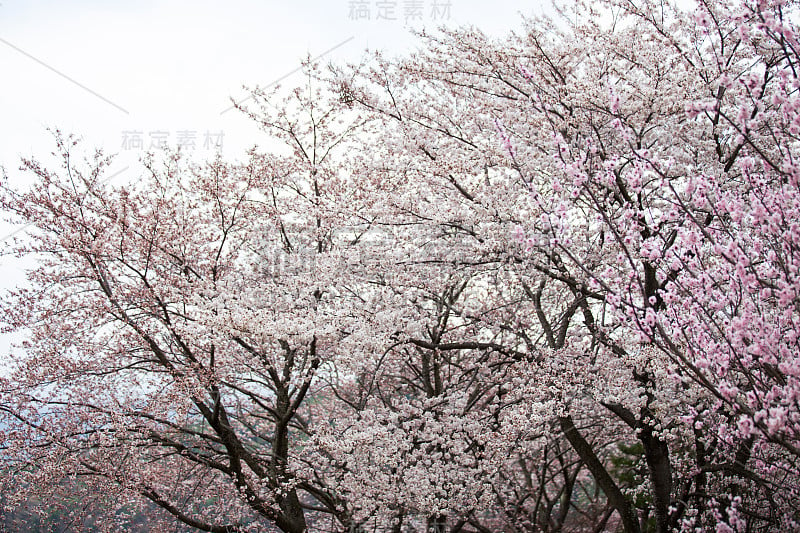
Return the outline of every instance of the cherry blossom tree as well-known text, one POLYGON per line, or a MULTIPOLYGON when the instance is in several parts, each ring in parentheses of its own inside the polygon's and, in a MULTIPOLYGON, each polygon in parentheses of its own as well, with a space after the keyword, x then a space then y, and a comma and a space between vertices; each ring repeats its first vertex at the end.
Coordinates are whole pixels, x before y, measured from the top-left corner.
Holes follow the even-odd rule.
MULTIPOLYGON (((795 365, 795 311, 792 266, 795 231, 793 102, 797 88, 794 7, 780 3, 702 4, 689 13, 663 2, 609 3, 600 8, 581 4, 558 24, 531 20, 524 35, 495 43, 474 30, 429 37, 427 49, 399 65, 378 58, 369 66, 337 73, 343 100, 375 113, 395 135, 381 161, 410 160, 385 171, 406 177, 411 167, 418 176, 409 191, 423 181, 436 197, 435 208, 402 211, 418 223, 428 218, 461 237, 490 246, 516 225, 525 253, 501 244, 501 254, 514 268, 502 291, 520 296, 502 320, 490 313, 474 315, 486 332, 504 330, 516 350, 526 338, 522 368, 534 390, 552 384, 550 392, 524 400, 554 419, 599 486, 626 531, 680 527, 771 528, 780 523, 796 528, 797 484, 795 365), (629 450, 639 449, 646 479, 635 488, 625 486, 614 466, 621 458, 588 442, 574 420, 597 408, 630 432, 615 439, 629 450)), ((487 254, 472 254, 470 259, 490 265, 487 254)), ((482 304, 502 308, 483 293, 482 304)))
POLYGON ((205 531, 261 530, 269 522, 283 531, 306 532, 316 512, 333 515, 337 523, 349 523, 348 510, 326 486, 324 464, 316 464, 307 444, 318 416, 328 416, 314 405, 316 374, 328 372, 347 325, 345 297, 335 291, 343 260, 333 249, 349 242, 338 229, 351 227, 355 210, 335 210, 350 187, 332 155, 363 122, 355 115, 345 123, 316 92, 291 93, 283 109, 300 108, 304 116, 280 114, 268 126, 290 145, 289 155, 267 156, 253 152, 246 164, 232 165, 217 161, 204 166, 189 165, 177 154, 145 160, 146 174, 138 184, 114 186, 105 181, 109 159, 101 154, 82 162, 74 157, 78 142, 57 132, 59 169, 52 170, 36 160, 25 160, 22 167, 38 179, 34 187, 19 192, 4 184, 1 205, 35 227, 30 237, 17 243, 18 254, 35 254, 38 266, 29 273, 30 288, 15 290, 3 304, 9 330, 26 329, 25 354, 2 381, 5 473, 12 475, 8 487, 33 490, 58 486, 64 478, 77 476, 100 494, 116 493, 124 505, 134 496, 147 499, 162 509, 165 517, 205 531))
MULTIPOLYGON (((522 33, 494 41, 473 28, 420 35, 424 48, 402 60, 375 57, 325 73, 309 64, 307 85, 287 93, 257 90, 246 113, 283 146, 266 155, 254 149, 246 163, 191 165, 177 154, 145 160, 146 175, 137 185, 113 186, 103 181, 110 160, 101 154, 77 163, 75 140, 57 133, 57 171, 31 158, 22 166, 38 180, 26 191, 3 185, 0 205, 37 229, 15 249, 38 258, 27 289, 16 290, 3 301, 8 331, 25 331, 24 356, 0 385, 5 467, 11 501, 80 485, 125 507, 145 499, 163 510, 159 518, 208 531, 548 531, 793 530, 800 522, 798 295, 798 47, 795 5, 782 2, 699 3, 688 10, 666 2, 609 0, 562 9, 559 19, 528 19, 522 33)), ((120 519, 108 516, 104 528, 124 527, 120 519)))

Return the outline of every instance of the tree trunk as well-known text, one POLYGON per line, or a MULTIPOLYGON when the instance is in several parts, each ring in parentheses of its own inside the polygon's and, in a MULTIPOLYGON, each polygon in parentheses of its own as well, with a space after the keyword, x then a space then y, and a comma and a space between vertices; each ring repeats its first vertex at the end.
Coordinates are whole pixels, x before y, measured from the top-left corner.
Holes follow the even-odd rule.
POLYGON ((579 432, 570 416, 559 417, 559 422, 564 435, 581 458, 606 496, 612 507, 619 513, 623 527, 624 533, 640 533, 640 528, 637 519, 636 513, 631 504, 625 497, 617 485, 595 453, 591 446, 579 432))

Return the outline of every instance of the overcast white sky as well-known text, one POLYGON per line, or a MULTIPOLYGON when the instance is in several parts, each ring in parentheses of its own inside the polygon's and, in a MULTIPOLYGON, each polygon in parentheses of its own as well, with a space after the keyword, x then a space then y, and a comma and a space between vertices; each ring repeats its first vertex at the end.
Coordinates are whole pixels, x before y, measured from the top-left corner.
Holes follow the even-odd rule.
MULTIPOLYGON (((0 162, 11 170, 21 154, 41 153, 53 143, 45 130, 49 125, 82 135, 88 144, 124 153, 134 150, 126 144, 125 132, 142 131, 142 139, 148 148, 154 131, 166 132, 171 143, 194 132, 198 152, 204 148, 205 133, 223 133, 223 150, 232 154, 253 144, 255 132, 235 110, 225 113, 231 97, 245 97, 242 85, 268 84, 297 68, 302 57, 318 55, 335 47, 325 58, 336 61, 358 59, 366 48, 379 48, 401 54, 416 44, 409 32, 405 17, 415 5, 417 15, 407 20, 415 28, 473 24, 495 35, 519 26, 521 14, 538 10, 536 3, 517 0, 321 0, 289 2, 193 1, 63 2, 0 0, 0 59, 5 79, 0 89, 0 115, 3 119, 0 143, 0 162)), ((296 76, 287 78, 283 83, 299 82, 296 76)))
MULTIPOLYGON (((130 169, 122 174, 136 178, 136 162, 143 152, 163 140, 173 146, 180 142, 191 156, 201 159, 211 156, 219 144, 225 156, 233 160, 264 138, 237 110, 229 110, 231 97, 241 99, 247 95, 242 86, 266 85, 296 70, 303 58, 325 53, 324 61, 357 61, 368 47, 401 54, 417 45, 408 28, 472 25, 497 36, 520 27, 521 15, 539 13, 546 8, 544 2, 513 0, 335 0, 264 1, 144 0, 126 2, 93 0, 66 2, 26 0, 0 0, 0 68, 3 73, 0 94, 0 163, 15 183, 25 179, 18 171, 20 156, 47 156, 55 146, 47 127, 82 136, 86 150, 97 147, 118 155, 114 170, 130 169)), ((19 263, 0 259, 3 274, 0 288, 12 286, 21 278, 19 263)), ((3 222, 0 226, 0 241, 17 229, 3 222)), ((300 83, 297 74, 286 77, 281 84, 300 83)), ((0 359, 6 351, 8 338, 0 338, 0 359)))

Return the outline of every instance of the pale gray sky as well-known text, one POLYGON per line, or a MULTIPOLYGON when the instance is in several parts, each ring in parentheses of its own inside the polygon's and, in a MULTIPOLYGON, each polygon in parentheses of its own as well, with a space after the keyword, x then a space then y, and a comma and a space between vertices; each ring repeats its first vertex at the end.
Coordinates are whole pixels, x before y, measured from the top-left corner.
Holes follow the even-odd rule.
MULTIPOLYGON (((165 132, 169 143, 175 143, 181 130, 185 138, 194 132, 198 151, 203 147, 206 132, 223 132, 223 151, 233 154, 253 143, 255 132, 237 112, 219 113, 229 106, 229 97, 245 97, 241 85, 267 84, 296 69, 301 59, 335 48, 325 58, 337 61, 357 59, 367 47, 401 53, 415 45, 405 22, 408 8, 417 7, 417 16, 407 19, 414 28, 473 24, 492 34, 519 27, 520 14, 539 10, 535 3, 518 1, 416 0, 321 0, 290 2, 203 1, 73 2, 2 0, 0 4, 0 59, 5 74, 0 105, 3 126, 0 135, 0 162, 10 169, 20 154, 38 153, 48 147, 47 125, 82 135, 88 143, 122 153, 132 151, 125 138, 125 132, 142 131, 142 139, 148 147, 154 139, 150 132, 165 132)), ((296 76, 287 78, 283 83, 299 82, 296 76)))

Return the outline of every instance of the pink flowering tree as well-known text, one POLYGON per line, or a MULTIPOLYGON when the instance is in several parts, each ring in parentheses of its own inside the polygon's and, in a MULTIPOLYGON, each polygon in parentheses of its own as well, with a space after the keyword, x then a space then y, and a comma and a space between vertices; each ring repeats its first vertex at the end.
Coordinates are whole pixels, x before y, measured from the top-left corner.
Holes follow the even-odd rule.
MULTIPOLYGON (((541 201, 542 217, 526 230, 533 261, 551 263, 587 298, 583 319, 608 366, 618 361, 630 368, 629 399, 600 402, 633 428, 644 446, 658 530, 715 523, 718 527, 736 529, 781 522, 796 528, 797 515, 779 510, 796 508, 797 457, 796 350, 796 307, 792 299, 796 195, 792 99, 797 89, 795 35, 787 5, 698 6, 691 26, 652 4, 620 6, 620 29, 597 40, 602 46, 588 62, 604 64, 581 72, 583 87, 567 90, 580 99, 593 89, 607 93, 571 107, 543 101, 542 112, 551 121, 556 170, 550 188, 533 192, 541 201)), ((532 84, 538 81, 536 67, 526 66, 522 73, 532 84)))

